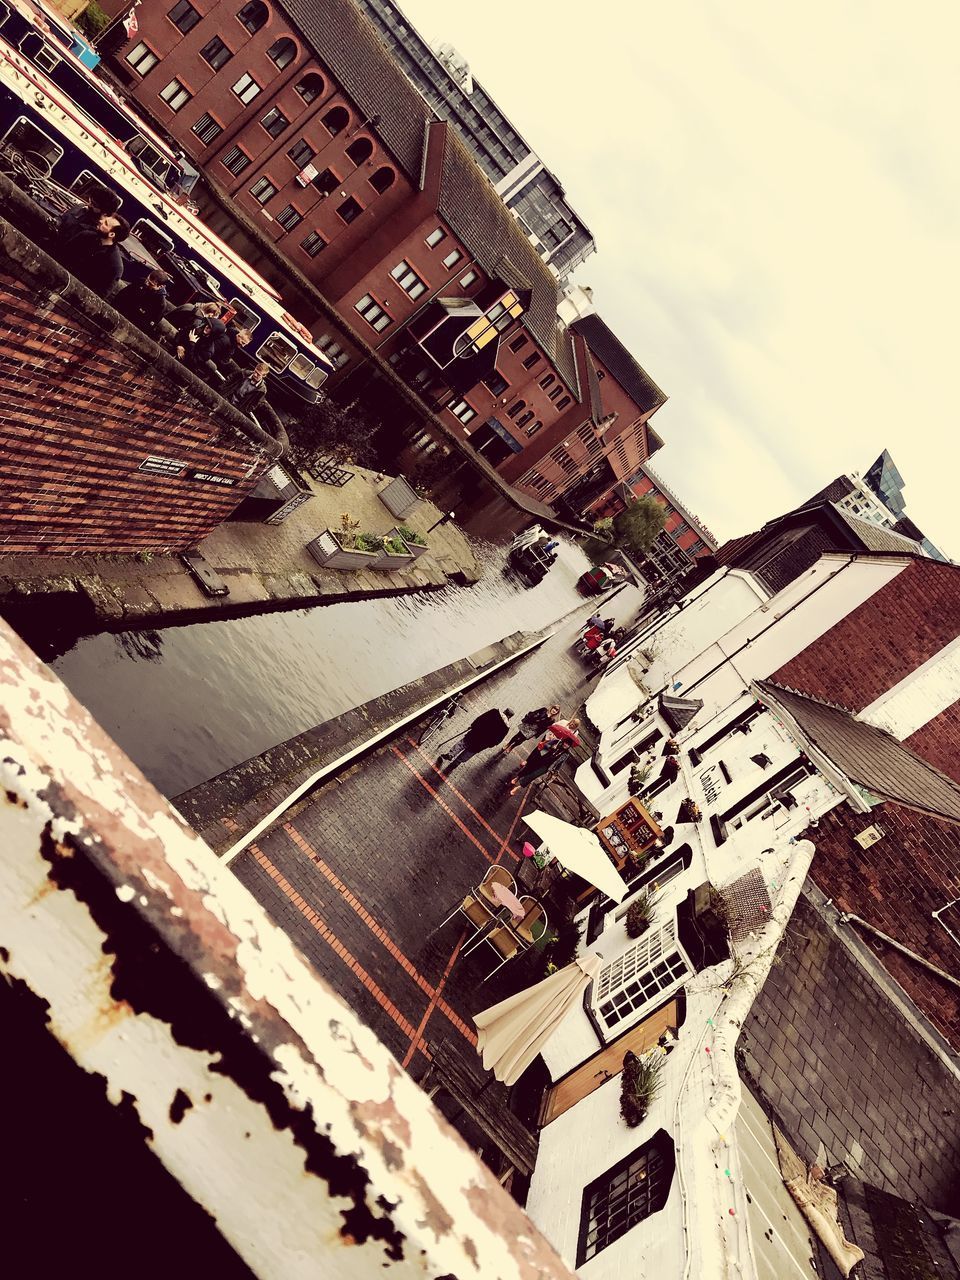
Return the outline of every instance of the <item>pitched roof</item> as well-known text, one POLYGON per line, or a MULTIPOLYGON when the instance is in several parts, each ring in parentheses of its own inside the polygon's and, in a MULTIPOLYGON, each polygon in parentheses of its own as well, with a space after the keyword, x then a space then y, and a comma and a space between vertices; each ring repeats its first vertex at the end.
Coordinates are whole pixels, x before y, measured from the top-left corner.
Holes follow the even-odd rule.
POLYGON ((904 535, 869 521, 861 519, 840 509, 836 504, 831 504, 839 517, 848 525, 867 550, 886 552, 899 552, 916 553, 920 551, 918 542, 904 535))
POLYGON ((667 396, 652 380, 609 327, 597 314, 590 314, 575 321, 571 327, 583 336, 589 346, 642 412, 652 412, 666 402, 667 396))
POLYGON ((673 732, 679 732, 688 725, 703 707, 705 703, 700 699, 691 699, 663 693, 659 697, 658 710, 673 732))
POLYGON ((960 786, 883 730, 856 719, 848 712, 789 690, 773 681, 760 681, 757 686, 793 719, 810 742, 819 749, 847 776, 881 798, 902 802, 918 809, 960 822, 960 786))

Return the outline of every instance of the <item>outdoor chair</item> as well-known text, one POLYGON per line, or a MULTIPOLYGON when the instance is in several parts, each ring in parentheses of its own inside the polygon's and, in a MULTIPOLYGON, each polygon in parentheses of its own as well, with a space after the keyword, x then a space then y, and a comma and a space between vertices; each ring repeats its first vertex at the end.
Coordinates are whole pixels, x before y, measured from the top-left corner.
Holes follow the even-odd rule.
POLYGON ((493 920, 496 909, 494 904, 487 902, 478 896, 478 891, 474 889, 464 897, 462 901, 454 909, 441 923, 437 928, 443 928, 456 914, 461 914, 474 931, 472 938, 486 925, 493 920))
POLYGON ((516 894, 517 888, 514 878, 507 868, 496 864, 488 869, 483 879, 478 886, 476 892, 498 910, 499 905, 493 896, 491 890, 493 884, 498 883, 516 894))
POLYGON ((491 978, 510 960, 527 947, 509 927, 505 926, 493 929, 483 940, 489 944, 499 958, 499 962, 483 980, 485 982, 491 978))
POLYGON ((517 922, 514 926, 515 931, 527 945, 531 945, 545 935, 547 928, 547 916, 544 908, 538 900, 530 895, 523 895, 520 899, 525 908, 525 913, 521 921, 517 922))

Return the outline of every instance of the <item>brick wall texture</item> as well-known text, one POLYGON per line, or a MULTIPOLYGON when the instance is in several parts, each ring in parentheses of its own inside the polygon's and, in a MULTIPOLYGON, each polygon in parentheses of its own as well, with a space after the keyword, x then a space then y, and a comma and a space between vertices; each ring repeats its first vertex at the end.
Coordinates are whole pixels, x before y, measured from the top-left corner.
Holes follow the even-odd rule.
MULTIPOLYGON (((960 949, 931 913, 960 896, 960 826, 887 802, 866 815, 856 814, 843 804, 821 819, 817 829, 809 833, 817 847, 811 877, 839 910, 856 914, 946 972, 960 977, 960 949), (884 832, 883 838, 864 851, 852 837, 872 824, 884 832)), ((860 936, 943 1036, 960 1052, 960 989, 951 985, 864 931, 860 936)), ((960 910, 946 921, 955 932, 960 932, 960 910)))
POLYGON ((135 350, 112 338, 60 297, 33 293, 21 279, 0 268, 0 553, 119 553, 187 549, 223 521, 264 470, 256 445, 230 424, 217 421, 209 408, 191 398, 187 390, 148 366, 135 350), (139 472, 138 466, 150 455, 180 460, 189 468, 233 478, 234 486, 139 472))
POLYGON ((904 744, 953 779, 960 781, 960 702, 955 702, 906 739, 904 744))
POLYGON ((960 567, 920 558, 909 563, 901 573, 771 676, 773 681, 854 712, 860 711, 960 635, 960 567))

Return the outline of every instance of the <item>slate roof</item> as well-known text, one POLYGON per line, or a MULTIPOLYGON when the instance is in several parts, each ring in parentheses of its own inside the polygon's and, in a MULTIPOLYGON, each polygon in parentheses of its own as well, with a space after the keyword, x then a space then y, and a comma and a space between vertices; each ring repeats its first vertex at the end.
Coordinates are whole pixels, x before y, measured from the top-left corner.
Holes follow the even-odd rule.
POLYGON ((866 549, 874 551, 916 553, 921 550, 918 542, 906 536, 869 521, 861 519, 840 509, 835 504, 831 504, 839 517, 850 527, 866 549))
POLYGON ((558 326, 556 332, 556 340, 554 362, 558 372, 578 399, 582 399, 577 371, 574 343, 575 339, 570 330, 562 326, 558 326))
POLYGON ((659 697, 658 709, 661 715, 674 733, 679 732, 691 722, 704 705, 703 700, 685 698, 663 693, 659 697))
POLYGON ((904 803, 920 810, 960 822, 960 786, 883 730, 856 719, 846 711, 791 691, 771 681, 760 681, 757 686, 791 716, 811 743, 818 748, 848 777, 879 797, 904 803))
POLYGON ((653 411, 666 403, 667 396, 652 380, 609 327, 597 314, 591 314, 576 320, 571 327, 583 336, 590 348, 643 412, 653 411))

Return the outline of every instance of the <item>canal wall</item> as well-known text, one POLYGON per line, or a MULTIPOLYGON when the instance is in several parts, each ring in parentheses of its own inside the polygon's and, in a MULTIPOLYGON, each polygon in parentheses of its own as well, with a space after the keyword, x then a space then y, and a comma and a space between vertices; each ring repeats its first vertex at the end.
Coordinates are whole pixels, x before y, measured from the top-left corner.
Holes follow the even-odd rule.
MULTIPOLYGON (((313 786, 359 758, 404 725, 428 714, 454 693, 482 683, 491 674, 539 647, 552 633, 545 631, 537 633, 516 633, 283 742, 173 798, 172 803, 190 825, 217 854, 224 854, 294 797, 298 799, 313 786)), ((440 741, 450 733, 438 732, 440 741)))
POLYGON ((222 522, 281 452, 281 445, 226 402, 44 253, 27 234, 38 235, 36 208, 0 174, 0 258, 0 553, 57 555, 180 551, 191 546, 222 522))

